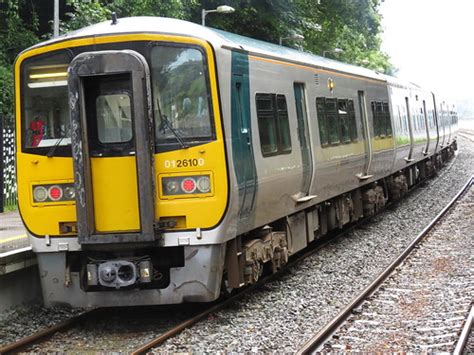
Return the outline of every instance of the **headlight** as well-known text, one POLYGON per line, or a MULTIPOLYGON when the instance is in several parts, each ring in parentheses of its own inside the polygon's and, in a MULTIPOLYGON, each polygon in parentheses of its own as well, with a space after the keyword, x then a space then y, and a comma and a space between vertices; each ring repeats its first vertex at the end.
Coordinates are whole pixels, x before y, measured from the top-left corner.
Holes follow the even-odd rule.
POLYGON ((35 186, 33 190, 33 198, 35 202, 45 202, 48 197, 48 193, 47 189, 43 186, 35 186))
POLYGON ((35 185, 32 187, 33 191, 33 203, 54 202, 73 201, 75 198, 75 191, 74 184, 70 183, 65 184, 49 184, 35 185))
POLYGON ((203 176, 199 178, 197 182, 197 189, 202 193, 208 193, 210 190, 210 181, 209 176, 203 176))
POLYGON ((211 193, 212 188, 210 175, 196 175, 192 176, 186 176, 162 177, 161 180, 162 192, 164 196, 185 195, 192 195, 207 194, 211 193))
POLYGON ((74 187, 66 187, 64 190, 64 195, 65 199, 71 200, 75 199, 75 191, 74 187))

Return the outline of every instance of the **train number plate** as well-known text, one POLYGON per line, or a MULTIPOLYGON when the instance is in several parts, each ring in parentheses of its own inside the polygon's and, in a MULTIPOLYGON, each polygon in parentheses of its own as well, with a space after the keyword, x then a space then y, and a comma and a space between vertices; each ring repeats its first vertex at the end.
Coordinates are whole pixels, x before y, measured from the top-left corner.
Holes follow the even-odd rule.
POLYGON ((205 161, 204 158, 192 158, 188 159, 168 160, 164 160, 164 167, 168 169, 169 168, 178 168, 197 167, 201 167, 205 165, 205 161))

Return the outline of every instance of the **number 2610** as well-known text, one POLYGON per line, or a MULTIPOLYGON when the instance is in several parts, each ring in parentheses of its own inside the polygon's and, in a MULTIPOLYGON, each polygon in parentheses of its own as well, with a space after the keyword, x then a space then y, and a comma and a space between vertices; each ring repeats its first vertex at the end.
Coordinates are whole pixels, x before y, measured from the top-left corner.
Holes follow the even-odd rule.
POLYGON ((168 169, 169 168, 180 168, 193 167, 204 166, 205 162, 206 161, 202 158, 193 158, 195 159, 190 158, 190 159, 169 160, 164 160, 164 167, 168 169))

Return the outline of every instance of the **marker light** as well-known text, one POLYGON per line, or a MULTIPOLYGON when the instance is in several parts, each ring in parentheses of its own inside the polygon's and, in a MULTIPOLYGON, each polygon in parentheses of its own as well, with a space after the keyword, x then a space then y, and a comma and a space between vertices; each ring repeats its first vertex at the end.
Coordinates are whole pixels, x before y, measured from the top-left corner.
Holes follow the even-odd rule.
POLYGON ((208 176, 203 176, 199 178, 197 182, 197 189, 202 193, 206 193, 210 191, 210 180, 208 176))
POLYGON ((187 198, 192 197, 189 195, 202 195, 211 193, 212 187, 211 179, 211 175, 205 174, 201 175, 181 176, 167 176, 161 178, 161 189, 163 197, 168 196, 180 196, 180 194, 182 198, 187 198))
POLYGON ((68 200, 73 200, 75 197, 75 191, 74 187, 66 187, 64 190, 64 198, 68 200))
POLYGON ((173 181, 169 181, 166 185, 166 188, 168 193, 175 193, 179 191, 179 185, 177 181, 171 180, 173 181))
POLYGON ((186 193, 193 193, 196 189, 196 183, 194 179, 191 178, 187 178, 182 181, 181 186, 182 190, 186 193))
POLYGON ((53 201, 57 201, 61 199, 63 195, 63 191, 59 186, 55 185, 53 186, 51 186, 48 191, 49 198, 53 201))
POLYGON ((63 202, 74 202, 76 193, 75 192, 74 183, 57 183, 55 184, 50 184, 32 185, 32 191, 33 203, 40 203, 63 202))
POLYGON ((33 190, 33 197, 35 202, 45 202, 48 197, 48 192, 46 188, 42 186, 35 186, 33 190))

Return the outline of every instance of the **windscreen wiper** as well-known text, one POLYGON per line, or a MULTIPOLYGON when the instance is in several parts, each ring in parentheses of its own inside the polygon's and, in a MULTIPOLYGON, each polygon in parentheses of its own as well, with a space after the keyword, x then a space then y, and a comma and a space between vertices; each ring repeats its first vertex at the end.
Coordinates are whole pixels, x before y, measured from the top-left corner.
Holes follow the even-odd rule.
POLYGON ((157 101, 157 107, 161 122, 159 128, 158 128, 164 135, 165 131, 165 127, 169 129, 176 138, 177 140, 180 144, 183 149, 187 148, 189 147, 183 139, 181 135, 173 128, 170 122, 166 116, 161 113, 161 111, 159 103, 157 101))
POLYGON ((49 150, 47 154, 46 155, 48 158, 52 157, 57 148, 63 140, 65 138, 68 136, 67 131, 57 140, 57 141, 49 150))

